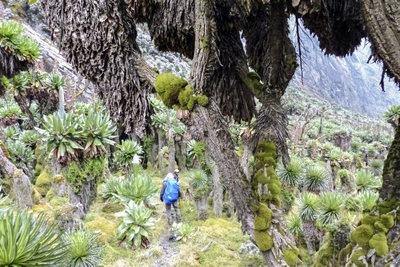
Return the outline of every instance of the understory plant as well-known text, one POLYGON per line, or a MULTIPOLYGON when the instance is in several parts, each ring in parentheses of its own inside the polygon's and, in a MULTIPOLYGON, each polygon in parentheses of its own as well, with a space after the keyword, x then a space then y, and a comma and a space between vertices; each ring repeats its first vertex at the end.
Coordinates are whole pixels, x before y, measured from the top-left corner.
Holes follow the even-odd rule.
POLYGON ((147 248, 149 245, 149 236, 152 230, 155 229, 155 224, 156 220, 152 216, 152 210, 146 208, 142 202, 138 204, 131 200, 125 206, 125 210, 121 212, 116 213, 115 216, 122 217, 122 222, 117 231, 117 239, 121 241, 121 246, 127 248, 138 249, 142 247, 147 248))
POLYGON ((114 196, 122 201, 122 202, 127 203, 131 200, 138 204, 143 202, 146 207, 152 208, 155 206, 151 199, 157 194, 157 188, 150 177, 144 174, 135 175, 131 174, 127 178, 120 180, 120 183, 115 183, 115 189, 116 193, 113 193, 114 196))
POLYGON ((84 228, 77 228, 79 229, 74 229, 70 232, 63 235, 63 239, 64 243, 68 246, 69 250, 68 260, 65 266, 74 267, 96 267, 101 265, 103 256, 102 252, 104 248, 99 242, 99 234, 90 231, 84 228))
POLYGON ((19 266, 23 267, 34 266, 65 267, 64 260, 67 256, 68 251, 65 247, 62 241, 61 234, 58 229, 56 224, 50 223, 44 214, 35 215, 26 210, 20 210, 14 211, 10 209, 0 213, 0 266, 19 266))

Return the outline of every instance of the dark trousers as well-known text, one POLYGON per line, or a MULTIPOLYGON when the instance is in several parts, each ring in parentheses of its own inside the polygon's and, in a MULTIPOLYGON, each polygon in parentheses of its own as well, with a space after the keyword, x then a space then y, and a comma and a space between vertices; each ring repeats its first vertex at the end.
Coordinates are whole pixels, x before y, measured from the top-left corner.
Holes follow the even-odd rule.
POLYGON ((176 201, 171 204, 165 204, 166 206, 166 212, 169 226, 170 224, 171 226, 173 222, 180 222, 181 220, 180 209, 179 211, 178 201, 176 201), (171 206, 172 208, 173 206, 174 211, 173 213, 171 206))

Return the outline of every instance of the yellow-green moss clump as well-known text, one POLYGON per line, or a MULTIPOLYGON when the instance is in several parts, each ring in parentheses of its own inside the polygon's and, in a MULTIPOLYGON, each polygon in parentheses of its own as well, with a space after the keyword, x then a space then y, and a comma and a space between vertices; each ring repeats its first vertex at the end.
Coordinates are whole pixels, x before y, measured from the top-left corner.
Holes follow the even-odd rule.
POLYGON ((260 98, 262 94, 262 85, 260 76, 255 72, 248 72, 247 75, 247 84, 248 86, 252 91, 255 95, 256 97, 260 98))
POLYGON ((299 256, 299 251, 296 249, 285 249, 283 252, 283 256, 287 264, 291 267, 293 267, 297 265, 299 259, 298 254, 299 256))
POLYGON ((356 250, 358 251, 354 251, 351 257, 351 261, 358 267, 365 267, 365 265, 360 259, 359 261, 359 257, 365 256, 367 254, 362 250, 356 250))
POLYGON ((175 105, 179 103, 178 98, 180 92, 184 90, 184 89, 188 83, 185 79, 179 77, 171 73, 163 73, 156 76, 155 84, 155 88, 157 92, 160 96, 163 102, 168 108, 172 108, 174 104, 175 105))
POLYGON ((40 194, 41 196, 45 197, 49 190, 50 190, 52 181, 52 175, 49 171, 49 166, 46 166, 44 170, 42 172, 38 177, 36 181, 35 188, 40 194))
POLYGON ((351 244, 347 244, 347 246, 342 249, 339 253, 338 258, 338 262, 339 266, 345 266, 348 254, 349 255, 351 254, 352 248, 351 244))
POLYGON ((209 102, 208 96, 202 95, 194 95, 192 88, 185 79, 179 77, 171 73, 164 73, 157 75, 155 83, 155 88, 160 97, 163 102, 167 107, 171 108, 175 105, 182 109, 192 111, 196 103, 202 106, 206 106, 209 102))
POLYGON ((389 250, 387 242, 387 239, 384 233, 382 232, 381 232, 371 236, 373 237, 369 240, 369 244, 370 248, 375 249, 377 257, 378 256, 383 256, 387 254, 389 250))
POLYGON ((271 236, 266 232, 268 231, 261 231, 255 230, 255 235, 254 233, 256 244, 260 251, 266 251, 270 250, 273 246, 273 240, 271 236))
POLYGON ((366 225, 374 226, 374 225, 379 219, 379 217, 377 216, 368 215, 364 216, 361 220, 361 224, 366 225))
POLYGON ((368 250, 369 246, 369 241, 374 234, 374 230, 372 226, 368 225, 360 225, 352 232, 350 236, 352 242, 356 243, 361 246, 364 250, 368 250))
POLYGON ((377 204, 378 210, 379 210, 379 214, 386 214, 400 206, 400 201, 399 201, 395 199, 389 199, 391 200, 384 201, 377 204))
POLYGON ((260 203, 258 214, 255 218, 255 229, 260 231, 264 231, 269 229, 270 228, 272 216, 273 214, 271 210, 268 206, 262 203, 260 203))
POLYGON ((329 264, 329 263, 333 257, 333 249, 330 243, 331 242, 326 242, 318 251, 314 256, 314 262, 313 266, 328 266, 329 264))
POLYGON ((385 233, 387 233, 391 227, 392 228, 394 225, 394 216, 392 215, 384 214, 380 216, 380 220, 374 223, 374 226, 377 231, 381 231, 385 233))

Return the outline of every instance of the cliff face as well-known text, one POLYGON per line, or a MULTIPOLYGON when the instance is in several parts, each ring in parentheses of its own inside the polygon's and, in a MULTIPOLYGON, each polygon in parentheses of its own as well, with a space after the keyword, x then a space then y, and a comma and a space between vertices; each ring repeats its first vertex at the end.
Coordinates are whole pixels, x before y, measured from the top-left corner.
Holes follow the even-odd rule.
MULTIPOLYGON (((382 65, 378 63, 367 63, 370 55, 370 50, 369 45, 366 40, 351 56, 342 58, 324 55, 323 51, 320 51, 317 38, 308 35, 306 30, 299 30, 302 47, 303 70, 298 68, 290 86, 298 88, 305 91, 311 95, 325 101, 336 104, 344 108, 364 114, 373 117, 381 117, 389 107, 400 102, 400 93, 397 86, 385 76, 384 83, 385 91, 383 93, 380 84, 382 69, 382 65)), ((296 43, 297 37, 295 33, 294 26, 292 26, 291 37, 296 43)))
MULTIPOLYGON (((369 44, 366 42, 359 47, 352 56, 341 58, 324 55, 323 51, 320 51, 317 38, 310 36, 305 29, 299 31, 302 49, 302 62, 303 68, 298 68, 290 86, 303 90, 309 94, 321 100, 336 104, 344 108, 373 117, 382 117, 383 113, 391 106, 400 102, 400 93, 394 83, 385 78, 385 92, 382 92, 380 85, 382 65, 378 63, 367 63, 370 53, 369 44)), ((25 1, 13 0, 1 0, 5 7, 0 11, 6 19, 12 17, 26 21, 34 29, 29 35, 38 40, 42 47, 44 58, 51 62, 55 61, 54 47, 47 40, 49 32, 43 22, 41 13, 38 5, 27 5, 25 1)), ((144 25, 138 25, 138 43, 149 64, 163 72, 171 72, 188 79, 190 71, 190 61, 176 53, 162 53, 156 50, 144 25)), ((68 76, 78 74, 65 63, 61 55, 57 55, 59 64, 68 71, 68 76)), ((297 47, 297 38, 293 20, 291 26, 291 38, 297 47)), ((71 80, 79 80, 78 84, 82 82, 82 77, 71 80)))

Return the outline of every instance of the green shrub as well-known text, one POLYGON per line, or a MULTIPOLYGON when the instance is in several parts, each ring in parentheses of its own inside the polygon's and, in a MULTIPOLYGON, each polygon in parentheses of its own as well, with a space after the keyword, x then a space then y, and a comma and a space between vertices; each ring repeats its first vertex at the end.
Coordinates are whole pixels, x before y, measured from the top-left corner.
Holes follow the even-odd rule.
POLYGON ((120 244, 127 248, 139 249, 141 247, 147 247, 149 244, 149 235, 151 231, 155 228, 155 219, 151 217, 152 211, 146 208, 143 203, 137 204, 133 201, 129 201, 125 208, 125 210, 116 214, 117 217, 122 217, 123 219, 122 224, 119 226, 117 238, 123 242, 120 244))

